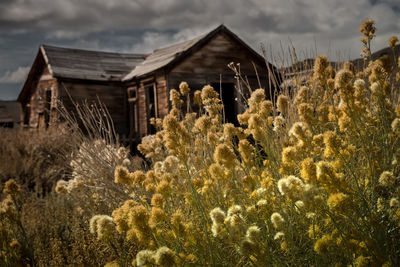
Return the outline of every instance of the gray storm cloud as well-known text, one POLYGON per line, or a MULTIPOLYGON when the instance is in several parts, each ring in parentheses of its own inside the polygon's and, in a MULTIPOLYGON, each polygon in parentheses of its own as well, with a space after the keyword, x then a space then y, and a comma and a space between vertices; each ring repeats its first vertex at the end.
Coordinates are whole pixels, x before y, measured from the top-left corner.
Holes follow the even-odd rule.
MULTIPOLYGON (((317 45, 317 53, 327 54, 334 59, 339 55, 352 58, 358 57, 360 49, 358 26, 364 18, 373 18, 377 23, 377 37, 373 44, 374 50, 387 46, 388 37, 400 34, 400 1, 396 0, 259 0, 200 0, 194 1, 170 0, 2 0, 0 4, 0 77, 32 62, 34 53, 27 60, 26 51, 35 51, 40 43, 44 43, 90 49, 129 52, 150 52, 154 49, 192 38, 206 32, 223 23, 258 51, 261 43, 279 51, 282 42, 285 48, 291 39, 298 51, 308 51, 314 47, 314 39, 317 45)), ((304 56, 313 53, 303 52, 304 56)))
POLYGON ((1 78, 0 76, 0 83, 19 83, 23 82, 26 78, 29 71, 30 67, 17 67, 19 68, 14 71, 9 71, 5 73, 1 78))

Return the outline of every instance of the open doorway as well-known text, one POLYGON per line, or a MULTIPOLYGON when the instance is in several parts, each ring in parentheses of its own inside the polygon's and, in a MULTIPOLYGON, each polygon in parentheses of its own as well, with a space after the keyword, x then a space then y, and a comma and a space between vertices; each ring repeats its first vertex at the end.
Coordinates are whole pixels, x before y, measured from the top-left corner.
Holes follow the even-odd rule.
POLYGON ((150 119, 153 118, 157 118, 158 116, 157 97, 156 90, 156 86, 154 83, 150 85, 145 87, 145 89, 147 96, 147 111, 148 117, 147 115, 148 133, 151 134, 155 134, 157 129, 153 126, 155 125, 150 125, 150 119))
POLYGON ((212 83, 211 85, 220 95, 220 97, 223 103, 224 107, 225 122, 235 124, 233 125, 238 126, 237 115, 238 111, 237 110, 237 102, 235 101, 236 97, 235 87, 233 83, 212 83))
POLYGON ((52 89, 49 89, 45 90, 45 109, 44 113, 45 119, 45 124, 46 128, 48 128, 50 124, 50 116, 52 96, 52 89))

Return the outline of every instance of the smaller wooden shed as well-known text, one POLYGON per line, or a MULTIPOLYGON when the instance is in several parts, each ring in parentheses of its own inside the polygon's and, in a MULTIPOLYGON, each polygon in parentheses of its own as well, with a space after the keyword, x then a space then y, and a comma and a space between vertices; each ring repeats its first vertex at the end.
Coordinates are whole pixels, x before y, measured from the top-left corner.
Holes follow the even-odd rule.
POLYGON ((130 138, 138 140, 145 135, 153 133, 149 121, 151 117, 162 118, 170 111, 169 92, 172 88, 178 88, 181 81, 186 81, 192 90, 199 90, 205 85, 209 84, 222 93, 222 98, 225 108, 226 121, 237 123, 236 115, 244 112, 244 107, 241 103, 241 98, 249 95, 248 91, 239 92, 235 73, 227 66, 232 62, 237 65, 242 75, 246 77, 252 89, 265 88, 269 95, 268 68, 277 75, 277 69, 269 63, 236 35, 223 25, 221 25, 210 32, 191 40, 164 48, 156 50, 127 75, 122 80, 127 83, 128 107, 129 118, 128 125, 130 138))
POLYGON ((5 127, 10 128, 19 127, 21 121, 22 113, 21 105, 19 102, 15 101, 0 101, 0 127, 5 127))

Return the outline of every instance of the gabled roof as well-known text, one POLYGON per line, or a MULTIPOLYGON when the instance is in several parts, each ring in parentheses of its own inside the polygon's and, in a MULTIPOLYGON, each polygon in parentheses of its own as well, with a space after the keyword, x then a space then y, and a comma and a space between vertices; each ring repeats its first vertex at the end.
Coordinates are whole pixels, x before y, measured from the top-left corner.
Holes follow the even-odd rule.
POLYGON ((200 36, 191 40, 174 45, 164 48, 156 50, 151 54, 140 64, 121 80, 125 81, 130 80, 133 78, 142 76, 177 62, 196 49, 206 43, 219 33, 223 32, 225 33, 238 42, 248 50, 259 60, 265 64, 265 59, 244 42, 235 34, 229 30, 225 25, 221 25, 209 33, 200 36))
POLYGON ((120 80, 122 76, 128 73, 143 61, 146 55, 141 54, 127 54, 104 52, 75 49, 56 47, 52 46, 42 45, 41 49, 50 67, 51 72, 54 78, 55 77, 90 80, 95 81, 120 80))
POLYGON ((18 101, 23 103, 29 95, 33 84, 38 83, 38 78, 42 73, 45 67, 48 66, 52 76, 56 78, 77 79, 102 82, 107 81, 121 81, 121 78, 128 73, 144 60, 147 55, 141 54, 128 54, 104 52, 76 49, 57 47, 45 45, 41 45, 24 85, 18 97, 18 101))
POLYGON ((146 59, 127 75, 123 79, 123 81, 129 80, 133 78, 133 77, 137 77, 156 70, 161 68, 167 65, 173 61, 177 58, 184 52, 191 48, 206 36, 205 34, 191 40, 187 41, 177 44, 164 48, 158 49, 148 56, 146 59))

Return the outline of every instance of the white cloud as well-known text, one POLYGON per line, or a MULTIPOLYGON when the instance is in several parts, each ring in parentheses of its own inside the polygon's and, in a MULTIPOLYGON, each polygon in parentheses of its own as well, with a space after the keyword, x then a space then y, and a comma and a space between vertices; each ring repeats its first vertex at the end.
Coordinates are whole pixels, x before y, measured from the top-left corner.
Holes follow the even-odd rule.
POLYGON ((1 77, 0 78, 0 82, 3 83, 19 83, 24 82, 27 76, 30 69, 29 67, 17 67, 19 68, 14 71, 8 71, 1 77))

